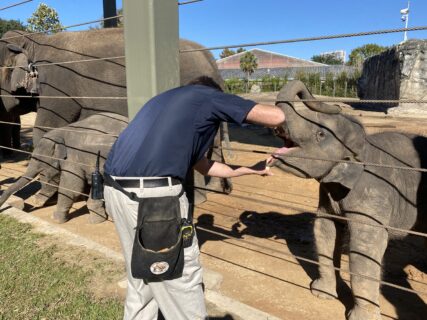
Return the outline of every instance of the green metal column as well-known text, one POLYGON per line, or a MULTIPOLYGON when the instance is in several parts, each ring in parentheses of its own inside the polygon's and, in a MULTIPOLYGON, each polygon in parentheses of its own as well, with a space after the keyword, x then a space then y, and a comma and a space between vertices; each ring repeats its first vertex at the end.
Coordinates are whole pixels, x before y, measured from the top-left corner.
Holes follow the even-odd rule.
MULTIPOLYGON (((103 0, 104 19, 105 18, 113 17, 117 15, 116 2, 116 0, 103 0)), ((103 22, 104 28, 118 27, 117 26, 117 19, 111 19, 103 22)))
POLYGON ((128 96, 128 107, 129 119, 132 119, 142 106, 155 95, 172 88, 179 86, 179 43, 178 20, 178 0, 124 0, 124 22, 127 90, 128 96))

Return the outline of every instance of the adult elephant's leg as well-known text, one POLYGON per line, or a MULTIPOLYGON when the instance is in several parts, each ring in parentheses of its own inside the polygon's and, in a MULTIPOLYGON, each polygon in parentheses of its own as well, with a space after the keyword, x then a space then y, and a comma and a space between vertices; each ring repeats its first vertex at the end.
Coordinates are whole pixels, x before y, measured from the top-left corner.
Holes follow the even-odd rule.
POLYGON ((58 200, 56 208, 53 214, 53 219, 58 223, 65 223, 68 219, 68 215, 71 208, 77 196, 83 192, 85 184, 85 178, 83 171, 79 168, 74 167, 76 166, 68 166, 65 168, 61 168, 60 182, 59 186, 58 195, 58 200))
POLYGON ((17 123, 17 125, 13 125, 12 130, 12 147, 16 149, 20 149, 21 147, 21 140, 20 136, 21 126, 20 116, 19 115, 15 117, 14 118, 14 123, 17 123))
MULTIPOLYGON (((388 240, 388 233, 386 229, 375 227, 360 223, 349 222, 350 240, 349 252, 350 266, 350 271, 355 274, 351 274, 351 285, 355 303, 354 308, 349 312, 349 320, 381 320, 379 302, 379 290, 380 282, 361 277, 364 276, 380 280, 381 276, 381 267, 383 256, 387 246, 388 240)), ((363 215, 355 213, 346 215, 348 218, 371 224, 377 223, 367 215, 363 215)))

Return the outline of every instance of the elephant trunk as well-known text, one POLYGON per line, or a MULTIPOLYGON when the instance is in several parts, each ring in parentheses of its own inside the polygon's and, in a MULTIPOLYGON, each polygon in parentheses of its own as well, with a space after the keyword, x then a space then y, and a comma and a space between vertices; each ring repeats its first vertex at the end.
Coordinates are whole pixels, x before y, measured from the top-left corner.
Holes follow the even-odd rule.
MULTIPOLYGON (((285 103, 294 100, 297 95, 300 99, 309 100, 314 100, 314 98, 302 81, 295 80, 286 84, 280 91, 277 97, 276 104, 285 103)), ((314 111, 329 114, 337 114, 341 112, 341 108, 339 106, 327 104, 322 102, 312 101, 304 101, 304 104, 310 109, 314 111)))
POLYGON ((17 181, 6 190, 3 193, 0 198, 0 207, 5 203, 10 196, 24 187, 35 177, 35 175, 33 176, 24 176, 20 177, 18 181, 17 181))

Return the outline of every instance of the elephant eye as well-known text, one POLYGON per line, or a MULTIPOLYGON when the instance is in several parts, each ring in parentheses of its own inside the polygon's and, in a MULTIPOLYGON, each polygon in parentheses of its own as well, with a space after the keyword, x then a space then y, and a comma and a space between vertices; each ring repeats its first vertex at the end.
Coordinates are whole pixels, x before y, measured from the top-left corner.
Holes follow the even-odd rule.
POLYGON ((325 132, 321 130, 316 133, 316 137, 317 141, 319 141, 323 140, 326 136, 325 132))

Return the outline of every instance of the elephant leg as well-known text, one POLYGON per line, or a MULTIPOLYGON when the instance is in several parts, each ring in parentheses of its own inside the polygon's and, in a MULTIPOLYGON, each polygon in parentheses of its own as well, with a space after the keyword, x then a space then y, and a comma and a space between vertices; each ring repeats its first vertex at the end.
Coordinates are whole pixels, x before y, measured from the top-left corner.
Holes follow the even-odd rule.
POLYGON ((34 207, 39 208, 45 206, 48 201, 58 192, 59 177, 55 179, 49 179, 42 174, 41 172, 40 176, 41 188, 39 192, 31 198, 28 202, 30 204, 34 207))
POLYGON ((12 146, 13 148, 17 149, 21 149, 21 141, 20 136, 21 126, 20 117, 18 116, 14 118, 15 120, 14 122, 20 125, 13 125, 11 134, 12 146))
POLYGON ((68 218, 68 214, 75 200, 79 194, 83 192, 85 183, 84 173, 76 168, 72 168, 70 169, 61 169, 61 173, 58 194, 58 200, 55 212, 53 214, 53 219, 58 223, 63 223, 67 222, 68 218))
POLYGON ((319 266, 319 278, 315 280, 311 283, 311 292, 316 296, 321 298, 330 299, 337 298, 336 283, 336 276, 334 266, 334 260, 336 245, 338 234, 335 223, 332 219, 324 218, 316 218, 314 224, 314 233, 316 248, 320 265, 319 266))
MULTIPOLYGON (((379 302, 379 294, 380 282, 357 276, 358 275, 366 276, 371 278, 380 279, 381 275, 381 265, 384 253, 388 243, 388 234, 387 229, 377 228, 359 223, 349 222, 350 238, 349 255, 350 271, 355 274, 351 274, 351 286, 355 302, 355 306, 349 313, 348 320, 381 320, 379 302)), ((368 217, 354 214, 355 215, 347 215, 351 218, 368 223, 372 224, 373 220, 368 217)))
POLYGON ((87 207, 90 213, 89 216, 89 223, 94 224, 102 223, 102 222, 106 221, 108 217, 106 213, 104 205, 102 200, 95 200, 90 197, 89 197, 87 201, 87 207))

